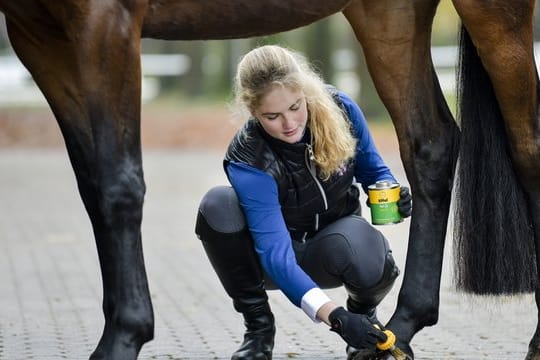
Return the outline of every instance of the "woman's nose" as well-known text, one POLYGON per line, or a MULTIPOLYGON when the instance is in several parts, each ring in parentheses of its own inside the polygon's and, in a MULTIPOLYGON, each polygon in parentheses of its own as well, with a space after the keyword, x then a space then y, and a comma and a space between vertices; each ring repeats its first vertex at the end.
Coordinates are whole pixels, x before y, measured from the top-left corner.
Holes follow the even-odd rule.
POLYGON ((294 122, 293 117, 291 114, 285 113, 283 115, 283 119, 282 123, 284 128, 288 128, 292 126, 294 122))

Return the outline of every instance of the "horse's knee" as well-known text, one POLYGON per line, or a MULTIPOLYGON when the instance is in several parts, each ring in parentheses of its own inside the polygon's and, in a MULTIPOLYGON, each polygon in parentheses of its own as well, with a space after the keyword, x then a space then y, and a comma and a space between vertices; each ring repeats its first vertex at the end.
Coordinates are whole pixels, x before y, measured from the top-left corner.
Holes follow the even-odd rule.
POLYGON ((453 137, 452 132, 449 132, 448 138, 424 143, 417 143, 415 150, 410 159, 405 161, 409 168, 416 175, 409 178, 413 192, 413 196, 420 196, 432 202, 437 203, 448 200, 452 186, 458 149, 457 148, 457 136, 453 137))
POLYGON ((142 216, 142 209, 146 187, 143 179, 142 170, 136 167, 124 167, 110 175, 105 180, 100 182, 100 189, 97 189, 100 201, 100 209, 103 215, 103 219, 104 223, 111 226, 115 226, 120 219, 128 224, 135 223, 140 223, 142 216))

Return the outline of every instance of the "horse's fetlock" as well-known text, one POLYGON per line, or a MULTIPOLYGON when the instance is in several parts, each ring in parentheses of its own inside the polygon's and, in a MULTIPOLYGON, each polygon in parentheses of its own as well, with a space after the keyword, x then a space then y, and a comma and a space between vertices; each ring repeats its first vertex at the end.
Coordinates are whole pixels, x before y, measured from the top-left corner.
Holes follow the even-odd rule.
POLYGON ((439 316, 438 311, 438 309, 434 308, 436 309, 428 309, 425 313, 421 321, 424 327, 425 326, 432 326, 436 324, 437 324, 439 316))
POLYGON ((140 309, 133 309, 125 308, 117 314, 115 321, 115 327, 121 329, 122 332, 129 334, 134 338, 144 342, 152 340, 154 335, 154 319, 151 311, 140 309))
POLYGON ((406 295, 402 294, 400 297, 400 303, 404 304, 404 309, 406 309, 406 318, 407 318, 417 323, 416 328, 419 330, 427 326, 433 326, 438 322, 439 312, 439 301, 428 297, 406 295))

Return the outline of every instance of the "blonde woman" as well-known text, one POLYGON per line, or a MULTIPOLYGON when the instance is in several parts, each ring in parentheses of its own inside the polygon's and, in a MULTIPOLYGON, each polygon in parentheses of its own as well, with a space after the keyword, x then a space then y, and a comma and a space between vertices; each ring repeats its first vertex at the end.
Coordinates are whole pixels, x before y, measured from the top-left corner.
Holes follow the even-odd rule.
MULTIPOLYGON (((247 359, 271 359, 275 333, 274 318, 268 303, 266 289, 279 289, 314 321, 326 323, 346 341, 349 360, 376 352, 376 343, 387 337, 372 325, 377 324, 376 307, 391 288, 399 273, 386 238, 361 216, 358 182, 366 192, 367 186, 381 180, 396 181, 375 147, 361 110, 347 95, 325 84, 302 56, 280 46, 271 45, 257 48, 244 55, 238 65, 235 81, 235 97, 237 108, 246 111, 248 120, 232 140, 225 156, 224 167, 232 187, 221 186, 211 189, 201 201, 197 218, 196 233, 201 240, 210 261, 236 310, 243 314, 246 331, 243 344, 232 356, 232 360, 247 359), (322 289, 343 286, 348 293, 347 310, 330 299, 322 289)), ((411 215, 411 197, 407 188, 402 187, 399 209, 404 217, 411 215)))

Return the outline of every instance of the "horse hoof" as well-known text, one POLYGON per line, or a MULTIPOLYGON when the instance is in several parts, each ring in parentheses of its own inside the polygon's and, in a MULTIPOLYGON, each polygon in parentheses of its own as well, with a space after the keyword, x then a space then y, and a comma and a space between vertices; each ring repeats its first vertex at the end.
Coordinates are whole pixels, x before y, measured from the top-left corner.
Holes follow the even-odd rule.
POLYGON ((373 351, 364 350, 360 350, 352 348, 347 348, 347 360, 373 360, 377 359, 375 356, 375 352, 373 351))
POLYGON ((390 351, 378 351, 377 353, 369 352, 357 352, 353 354, 349 354, 346 360, 414 360, 413 355, 407 354, 400 350, 392 352, 390 351))
MULTIPOLYGON (((367 350, 360 350, 347 346, 347 360, 414 360, 414 354, 411 347, 407 344, 403 344, 399 346, 400 347, 392 351, 379 351, 379 350, 375 352, 367 350)), ((540 360, 540 358, 534 358, 534 360, 540 360)))
POLYGON ((406 360, 414 360, 414 354, 411 347, 407 344, 402 344, 394 350, 386 352, 389 357, 385 358, 385 359, 406 360))
POLYGON ((349 354, 347 358, 347 360, 377 360, 381 359, 372 351, 368 351, 370 352, 356 352, 353 354, 349 354))
POLYGON ((527 354, 525 358, 525 360, 540 360, 540 346, 529 346, 529 349, 527 354))

